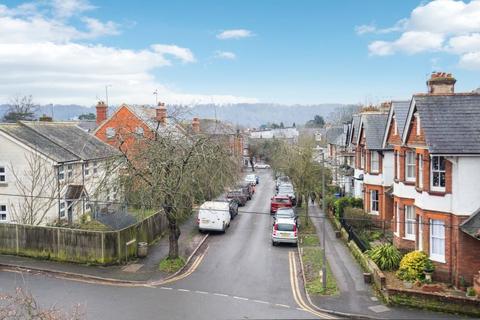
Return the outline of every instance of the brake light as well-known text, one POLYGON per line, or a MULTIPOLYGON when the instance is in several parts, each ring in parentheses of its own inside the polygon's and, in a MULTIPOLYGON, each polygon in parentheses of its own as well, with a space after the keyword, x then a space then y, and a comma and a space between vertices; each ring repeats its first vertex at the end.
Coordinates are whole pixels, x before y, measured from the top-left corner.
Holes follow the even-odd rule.
POLYGON ((275 223, 274 226, 274 228, 273 235, 277 235, 278 226, 279 225, 275 223))
POLYGON ((294 237, 297 237, 297 227, 295 224, 293 227, 294 235, 294 237))

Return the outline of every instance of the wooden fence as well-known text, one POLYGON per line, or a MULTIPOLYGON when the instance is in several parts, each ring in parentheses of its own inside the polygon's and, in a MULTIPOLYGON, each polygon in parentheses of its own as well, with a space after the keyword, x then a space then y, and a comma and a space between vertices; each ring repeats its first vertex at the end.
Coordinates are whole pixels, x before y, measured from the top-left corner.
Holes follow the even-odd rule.
POLYGON ((150 243, 160 236, 167 228, 167 221, 163 212, 159 212, 137 223, 123 229, 115 231, 94 231, 54 227, 36 226, 17 224, 0 223, 0 254, 7 254, 79 263, 88 263, 105 265, 119 263, 136 254, 138 241, 150 243))

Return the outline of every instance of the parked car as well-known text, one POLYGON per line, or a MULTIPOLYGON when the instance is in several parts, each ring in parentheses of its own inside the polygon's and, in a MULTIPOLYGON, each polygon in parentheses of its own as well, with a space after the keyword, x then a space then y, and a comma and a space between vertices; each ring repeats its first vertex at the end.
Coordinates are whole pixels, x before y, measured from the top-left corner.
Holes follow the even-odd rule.
POLYGON ((273 214, 280 208, 287 207, 292 207, 292 203, 289 197, 287 196, 275 196, 271 198, 271 207, 270 211, 272 215, 273 214))
POLYGON ((249 197, 248 191, 247 191, 242 188, 237 188, 239 189, 233 189, 228 192, 226 196, 227 199, 236 201, 239 206, 245 206, 246 203, 250 196, 249 197))
POLYGON ((286 196, 290 198, 293 206, 297 205, 296 204, 296 198, 294 190, 292 185, 288 183, 284 183, 284 184, 279 185, 277 193, 278 196, 286 196))
POLYGON ((254 168, 259 169, 269 169, 270 167, 270 165, 263 163, 255 163, 254 168))
POLYGON ((238 215, 239 207, 239 203, 235 200, 230 200, 228 201, 229 205, 229 211, 231 220, 232 220, 238 215))
POLYGON ((254 186, 251 183, 245 182, 238 184, 237 188, 241 188, 247 195, 247 200, 251 200, 252 197, 255 191, 255 190, 254 186))
POLYGON ((276 183, 276 190, 278 191, 279 186, 282 184, 288 183, 291 184, 290 178, 287 176, 279 176, 278 178, 277 176, 276 183))
POLYGON ((293 208, 285 207, 281 208, 278 208, 274 216, 273 215, 274 222, 279 219, 283 218, 294 219, 298 228, 299 225, 298 220, 298 216, 295 212, 293 208))
POLYGON ((244 179, 244 181, 253 185, 256 185, 256 175, 254 174, 248 174, 244 179))
POLYGON ((275 221, 272 229, 272 233, 271 237, 272 241, 272 245, 274 246, 280 243, 289 243, 297 245, 298 241, 297 226, 294 219, 288 218, 280 218, 275 221))
POLYGON ((207 201, 200 206, 197 219, 198 227, 200 231, 218 231, 225 232, 228 227, 229 227, 231 219, 229 202, 221 201, 207 201))

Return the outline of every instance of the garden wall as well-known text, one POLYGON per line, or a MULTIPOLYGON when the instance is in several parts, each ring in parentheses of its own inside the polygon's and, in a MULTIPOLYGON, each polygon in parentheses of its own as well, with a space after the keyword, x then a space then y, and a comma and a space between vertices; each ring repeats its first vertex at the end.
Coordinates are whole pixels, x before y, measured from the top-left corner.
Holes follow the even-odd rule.
POLYGON ((150 243, 161 235, 167 229, 167 222, 164 214, 159 212, 133 225, 117 231, 95 231, 54 227, 36 226, 17 224, 0 224, 0 253, 46 259, 79 263, 105 264, 114 264, 126 259, 126 250, 129 257, 136 255, 136 244, 142 241, 150 243), (132 240, 136 241, 126 249, 126 243, 132 240))

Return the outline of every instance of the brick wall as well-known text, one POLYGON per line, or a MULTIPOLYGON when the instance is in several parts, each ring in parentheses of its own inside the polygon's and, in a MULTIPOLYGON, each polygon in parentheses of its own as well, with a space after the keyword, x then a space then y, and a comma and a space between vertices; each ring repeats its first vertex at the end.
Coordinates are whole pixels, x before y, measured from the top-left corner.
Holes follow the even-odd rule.
POLYGON ((426 145, 424 131, 421 125, 421 118, 420 121, 420 134, 417 134, 418 117, 413 116, 412 119, 407 136, 407 145, 413 146, 411 145, 420 146, 424 146, 426 145))

